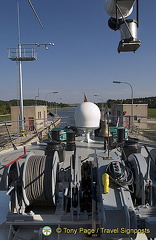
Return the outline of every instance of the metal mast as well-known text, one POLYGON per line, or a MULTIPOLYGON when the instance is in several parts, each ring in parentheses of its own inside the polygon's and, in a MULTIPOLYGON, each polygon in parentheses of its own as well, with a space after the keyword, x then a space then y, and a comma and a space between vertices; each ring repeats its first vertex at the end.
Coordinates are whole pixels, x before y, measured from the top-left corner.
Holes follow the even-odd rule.
POLYGON ((19 8, 19 3, 17 3, 18 17, 18 57, 19 61, 18 59, 19 67, 19 87, 20 103, 20 110, 19 125, 19 131, 24 130, 24 118, 23 103, 23 86, 22 71, 22 65, 21 56, 22 58, 21 49, 20 33, 20 23, 19 8))
MULTIPOLYGON (((20 107, 19 124, 19 128, 20 132, 24 131, 24 119, 23 100, 23 88, 22 69, 22 61, 32 61, 37 59, 36 49, 24 49, 23 50, 22 45, 35 45, 37 46, 44 45, 46 50, 47 50, 49 45, 54 46, 54 43, 21 43, 20 34, 20 24, 19 3, 17 3, 18 17, 18 47, 15 49, 9 49, 8 52, 8 58, 13 61, 17 61, 19 66, 19 87, 20 103, 20 107)), ((28 0, 29 3, 42 28, 43 28, 43 26, 30 0, 28 0)))

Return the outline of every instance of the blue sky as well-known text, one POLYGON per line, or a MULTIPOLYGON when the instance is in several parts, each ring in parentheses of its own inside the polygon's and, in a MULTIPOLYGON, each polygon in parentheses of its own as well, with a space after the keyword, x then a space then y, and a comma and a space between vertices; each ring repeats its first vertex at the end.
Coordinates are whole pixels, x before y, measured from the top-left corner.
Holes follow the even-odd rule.
MULTIPOLYGON (((120 38, 120 32, 111 30, 107 24, 109 17, 104 9, 104 0, 31 0, 45 28, 41 28, 30 7, 27 0, 19 0, 20 10, 21 43, 34 43, 55 42, 55 47, 49 47, 48 51, 42 46, 36 48, 38 56, 37 61, 29 62, 23 62, 23 94, 25 99, 35 99, 39 87, 40 96, 39 98, 44 100, 47 93, 53 91, 58 91, 58 94, 49 94, 47 100, 51 101, 71 103, 83 102, 83 92, 85 92, 89 101, 97 102, 101 101, 101 97, 95 97, 94 94, 102 95, 104 102, 108 99, 121 99, 130 98, 130 89, 128 85, 124 84, 113 84, 113 80, 129 82, 133 86, 134 92, 134 97, 141 97, 156 96, 156 28, 155 24, 156 0, 140 0, 140 17, 138 33, 138 39, 142 41, 141 46, 135 53, 118 53, 117 49, 120 38)), ((18 73, 16 63, 7 58, 7 48, 16 48, 18 43, 17 18, 17 0, 6 0, 1 2, 0 27, 0 79, 1 83, 0 94, 0 100, 8 100, 18 98, 18 73)))

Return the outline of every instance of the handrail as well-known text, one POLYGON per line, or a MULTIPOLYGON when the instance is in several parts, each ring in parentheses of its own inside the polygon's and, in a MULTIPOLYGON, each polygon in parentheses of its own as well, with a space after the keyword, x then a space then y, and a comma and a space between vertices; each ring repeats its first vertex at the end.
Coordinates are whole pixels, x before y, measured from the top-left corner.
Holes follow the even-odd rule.
POLYGON ((10 166, 12 164, 17 161, 26 156, 26 147, 24 145, 24 154, 14 160, 4 166, 6 167, 10 166))

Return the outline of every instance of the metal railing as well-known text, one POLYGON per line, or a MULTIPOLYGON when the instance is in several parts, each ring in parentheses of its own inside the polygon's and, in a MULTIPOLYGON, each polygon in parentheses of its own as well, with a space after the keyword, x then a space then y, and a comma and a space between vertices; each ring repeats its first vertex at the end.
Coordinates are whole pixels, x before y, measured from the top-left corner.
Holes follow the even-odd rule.
POLYGON ((60 118, 58 117, 54 117, 50 119, 31 119, 34 121, 30 121, 30 119, 26 119, 24 123, 24 131, 19 132, 19 121, 6 121, 0 122, 0 151, 4 149, 9 148, 12 146, 14 147, 14 145, 16 146, 23 145, 36 137, 40 140, 45 136, 49 137, 48 136, 48 134, 49 130, 57 126, 60 122, 60 118))
POLYGON ((115 126, 124 127, 129 129, 129 133, 135 137, 139 137, 138 138, 141 136, 148 139, 152 141, 156 141, 156 118, 152 117, 138 116, 133 116, 133 125, 130 124, 131 118, 132 120, 131 116, 113 116, 112 114, 111 119, 111 123, 115 126))
POLYGON ((9 49, 8 50, 8 58, 13 61, 28 61, 37 60, 37 53, 36 49, 32 48, 21 48, 20 56, 19 53, 19 49, 17 48, 11 48, 9 49))

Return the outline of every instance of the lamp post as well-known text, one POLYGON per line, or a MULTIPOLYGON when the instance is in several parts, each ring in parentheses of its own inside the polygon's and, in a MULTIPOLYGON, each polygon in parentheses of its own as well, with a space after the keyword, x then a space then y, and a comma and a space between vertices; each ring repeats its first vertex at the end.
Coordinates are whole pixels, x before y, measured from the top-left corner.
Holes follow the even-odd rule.
POLYGON ((122 83, 127 84, 130 86, 131 90, 131 127, 133 130, 133 89, 131 84, 127 82, 117 81, 113 81, 113 83, 118 83, 118 84, 122 83))
POLYGON ((50 94, 55 94, 59 92, 57 91, 51 91, 53 92, 48 92, 45 97, 46 107, 47 105, 47 96, 50 94))
POLYGON ((104 105, 103 107, 104 103, 103 98, 101 95, 95 94, 93 95, 95 96, 99 96, 102 100, 102 101, 101 114, 102 112, 101 116, 102 114, 102 121, 103 119, 103 111, 104 105))
MULTIPOLYGON (((57 103, 56 101, 56 106, 55 113, 57 116, 57 103)), ((61 100, 63 98, 58 98, 61 100)))
POLYGON ((37 97, 39 97, 39 87, 38 89, 38 93, 36 97, 35 95, 35 104, 37 107, 37 97))

